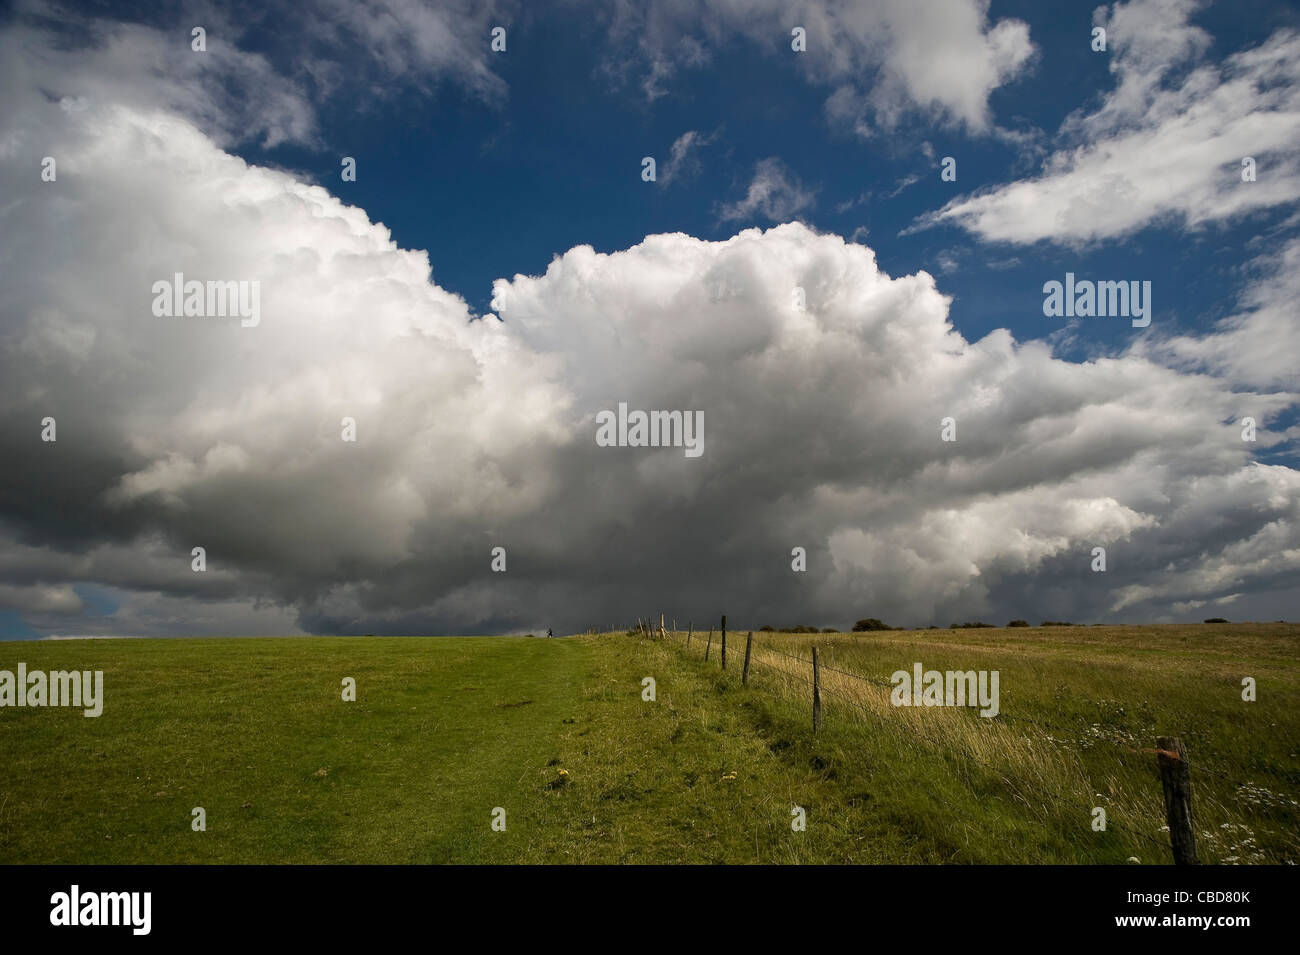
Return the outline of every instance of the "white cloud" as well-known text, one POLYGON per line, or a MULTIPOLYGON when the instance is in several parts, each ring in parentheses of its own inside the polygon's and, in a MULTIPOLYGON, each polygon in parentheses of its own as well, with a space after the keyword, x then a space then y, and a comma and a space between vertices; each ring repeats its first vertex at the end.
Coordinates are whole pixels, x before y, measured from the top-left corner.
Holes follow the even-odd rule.
POLYGON ((666 185, 672 182, 689 179, 698 174, 701 168, 701 164, 698 155, 701 149, 710 144, 717 135, 705 135, 693 129, 684 133, 675 140, 670 149, 670 155, 659 174, 658 181, 666 185))
POLYGON ((1182 528, 1206 527, 1224 521, 1222 514, 1249 507, 1265 507, 1271 519, 1252 526, 1249 535, 1229 542, 1213 552, 1201 555, 1181 554, 1172 561, 1164 574, 1123 586, 1111 605, 1116 613, 1144 602, 1205 595, 1221 598, 1232 596, 1245 584, 1267 579, 1282 583, 1300 574, 1300 472, 1283 467, 1257 466, 1243 472, 1207 480, 1203 493, 1213 491, 1218 499, 1198 496, 1171 512, 1170 523, 1182 528))
MULTIPOLYGON (((95 104, 127 106, 143 112, 156 110, 185 116, 221 145, 257 140, 269 148, 287 142, 319 144, 317 108, 329 99, 348 92, 354 101, 368 102, 409 86, 429 94, 439 82, 453 83, 480 99, 497 104, 506 97, 506 83, 491 70, 490 27, 511 23, 518 5, 512 0, 444 0, 434 7, 412 0, 315 0, 285 8, 267 7, 236 15, 208 5, 158 12, 147 24, 101 18, 88 11, 42 0, 24 0, 0 36, 0 110, 21 114, 17 98, 28 95, 37 82, 45 95, 60 98, 70 116, 95 104), (190 29, 200 21, 205 27, 205 52, 192 50, 190 29), (264 55, 241 48, 247 32, 274 49, 264 55), (52 19, 61 25, 58 42, 53 42, 47 27, 52 19)), ((12 127, 8 140, 0 140, 0 158, 16 143, 12 127)))
POLYGON ((1248 286, 1241 299, 1242 310, 1217 323, 1211 334, 1200 336, 1180 335, 1139 343, 1145 353, 1189 369, 1211 371, 1249 387, 1300 388, 1300 377, 1296 365, 1300 349, 1300 325, 1296 319, 1296 304, 1300 299, 1300 239, 1292 239, 1279 252, 1262 255, 1254 265, 1264 273, 1248 286))
MULTIPOLYGON (((927 272, 894 278, 881 272, 870 249, 795 223, 714 242, 661 234, 610 255, 580 245, 555 258, 544 275, 496 281, 491 316, 475 321, 464 301, 431 282, 427 254, 398 248, 385 228, 323 190, 235 158, 174 110, 89 97, 84 109, 66 111, 30 82, 8 89, 0 136, 16 156, 60 155, 59 181, 43 184, 25 161, 0 161, 0 256, 7 278, 0 328, 0 457, 24 465, 0 471, 0 582, 45 632, 283 632, 291 626, 338 632, 427 632, 607 625, 670 598, 687 613, 714 613, 721 601, 760 624, 808 607, 831 624, 866 614, 914 622, 983 613, 1080 618, 1120 610, 1139 617, 1182 603, 1293 585, 1300 484, 1294 469, 1257 465, 1233 423, 1246 405, 1265 420, 1296 404, 1294 394, 1237 392, 1222 379, 1171 369, 1137 354, 1073 365, 1002 330, 968 343, 948 323, 948 301, 927 272), (705 412, 705 456, 595 445, 594 415, 617 404, 705 412), (178 272, 200 279, 259 280, 263 321, 153 317, 150 284, 178 272), (68 596, 79 583, 113 589, 123 606, 107 618, 76 610, 68 596), (793 545, 808 547, 809 577, 794 579, 787 559, 793 545), (1113 572, 1091 574, 1089 552, 1109 546, 1113 572), (38 424, 47 413, 59 418, 59 441, 41 443, 38 424), (508 573, 490 572, 490 549, 508 548, 508 573), (939 420, 957 418, 958 442, 939 441, 939 420), (342 416, 357 418, 358 442, 340 441, 342 416), (207 548, 207 572, 189 569, 194 545, 207 548), (793 307, 794 287, 806 290, 807 310, 793 307)), ((783 218, 812 200, 803 187, 761 165, 744 214, 783 218)))
MULTIPOLYGON (((394 82, 427 88, 441 80, 451 80, 484 100, 499 101, 506 93, 506 83, 491 69, 491 29, 499 26, 507 29, 506 42, 510 50, 510 24, 519 8, 515 0, 440 0, 435 5, 415 0, 314 0, 312 15, 304 18, 308 32, 323 42, 323 49, 316 53, 315 72, 335 69, 342 52, 362 52, 376 71, 366 88, 384 96, 394 82)), ((351 82, 356 74, 334 77, 334 82, 351 82)))
MULTIPOLYGON (((0 174, 7 196, 26 196, 3 213, 6 274, 31 276, 8 297, 0 348, 9 423, 50 414, 59 420, 57 453, 15 431, 12 449, 53 477, 28 486, 28 495, 87 480, 96 490, 71 492, 70 535, 125 534, 132 539, 166 527, 173 562, 185 584, 160 582, 138 565, 128 585, 172 586, 201 597, 233 570, 254 590, 275 578, 307 597, 336 581, 382 573, 428 546, 412 536, 435 509, 440 535, 476 534, 480 519, 526 513, 541 502, 553 476, 526 466, 527 455, 573 440, 558 424, 567 397, 546 373, 547 358, 522 352, 495 319, 473 321, 463 300, 430 283, 427 255, 397 249, 386 230, 323 191, 225 154, 186 121, 161 113, 95 104, 71 121, 54 105, 34 101, 25 117, 52 116, 41 145, 61 158, 59 181, 42 184, 24 164, 4 163, 0 174), (262 324, 245 330, 236 320, 154 317, 151 284, 176 272, 203 279, 260 281, 262 324), (208 547, 209 574, 190 575, 188 551, 194 544, 208 547), (359 437, 354 446, 339 439, 342 416, 357 418, 359 437)), ((77 575, 82 561, 66 559, 65 572, 77 575)))
POLYGON ((83 603, 72 587, 66 584, 47 586, 14 586, 0 583, 0 609, 14 610, 27 614, 71 614, 80 612, 83 608, 83 603))
MULTIPOLYGON (((595 523, 658 524, 656 498, 668 495, 684 547, 698 546, 736 578, 761 580, 764 596, 740 586, 717 599, 757 601, 771 615, 799 591, 775 571, 764 574, 753 566, 798 544, 810 548, 817 605, 944 616, 1029 605, 1045 616, 1091 617, 1134 606, 1127 588, 1133 580, 1162 581, 1161 588, 1198 594, 1206 579, 1167 570, 1172 559, 1192 568, 1209 559, 1233 565, 1229 545, 1275 523, 1288 541, 1300 540, 1300 475, 1287 468, 1255 468, 1234 427, 1222 424, 1247 401, 1271 414, 1294 403, 1295 395, 1237 395, 1210 379, 1185 376, 1133 356, 1078 365, 1056 360, 1042 344, 1016 344, 1005 330, 968 344, 946 324, 947 304, 928 275, 891 279, 877 271, 871 251, 794 224, 710 244, 681 235, 653 236, 634 249, 607 256, 576 248, 555 261, 544 276, 497 282, 493 305, 530 346, 565 356, 579 408, 602 408, 621 395, 647 406, 704 408, 711 443, 704 466, 694 471, 675 461, 608 457, 599 484, 621 493, 586 497, 595 523), (1111 545, 1117 573, 1092 574, 1091 548, 1111 545), (939 442, 939 419, 951 413, 960 423, 957 444, 939 442), (789 306, 789 290, 806 288, 808 313, 789 306), (1228 498, 1243 502, 1223 519, 1207 520, 1228 498)), ((1256 584, 1286 579, 1261 563, 1245 575, 1256 584)))
MULTIPOLYGON (((0 158, 12 158, 19 143, 34 130, 19 130, 15 125, 34 117, 22 101, 31 96, 37 83, 45 96, 63 100, 67 123, 94 106, 127 105, 141 111, 164 111, 188 116, 222 144, 258 139, 270 147, 286 141, 312 142, 318 134, 313 107, 299 83, 279 75, 264 56, 238 49, 218 31, 208 36, 206 53, 192 51, 187 28, 169 33, 150 27, 67 14, 65 43, 52 44, 45 30, 25 25, 22 19, 0 33, 0 65, 4 81, 0 86, 0 110, 11 117, 0 143, 0 158)), ((52 11, 38 3, 33 10, 46 14, 52 11)))
POLYGON ((778 159, 770 157, 758 162, 744 197, 733 202, 719 204, 720 221, 749 221, 758 216, 773 222, 786 222, 814 205, 814 192, 804 187, 797 177, 778 159))
POLYGON ((986 133, 993 127, 988 98, 994 90, 1021 74, 1035 52, 1025 22, 1008 18, 989 23, 987 0, 890 0, 881 4, 809 3, 800 10, 809 23, 810 43, 806 66, 813 77, 836 87, 826 106, 829 116, 868 135, 874 126, 890 128, 909 112, 919 110, 965 126, 972 133, 986 133), (875 82, 864 83, 861 77, 876 68, 875 82))
POLYGON ((715 53, 739 36, 776 56, 795 56, 811 82, 831 88, 826 111, 834 122, 869 136, 878 127, 890 127, 910 112, 920 112, 980 133, 988 132, 993 124, 988 102, 991 92, 1022 73, 1034 51, 1025 22, 1009 18, 989 22, 989 0, 885 0, 869 3, 850 3, 839 0, 761 0, 739 3, 722 0, 703 4, 670 1, 645 4, 619 3, 610 19, 611 52, 604 69, 617 77, 641 70, 643 90, 651 101, 663 95, 678 72, 715 61, 715 53), (807 52, 795 54, 791 49, 791 29, 801 25, 807 32, 807 52), (629 46, 640 56, 628 56, 629 46))
POLYGON ((953 222, 987 240, 1024 243, 1048 240, 1075 244, 1119 237, 1155 223, 1169 222, 1192 229, 1300 200, 1300 158, 1293 147, 1300 138, 1300 34, 1281 29, 1262 45, 1234 54, 1218 64, 1198 63, 1209 38, 1187 20, 1198 5, 1187 0, 1133 0, 1101 18, 1108 28, 1115 88, 1095 111, 1075 114, 1061 128, 1062 147, 1046 159, 1041 175, 952 200, 940 210, 921 219, 919 226, 953 222), (1241 160, 1249 156, 1258 162, 1258 180, 1243 183, 1241 160))

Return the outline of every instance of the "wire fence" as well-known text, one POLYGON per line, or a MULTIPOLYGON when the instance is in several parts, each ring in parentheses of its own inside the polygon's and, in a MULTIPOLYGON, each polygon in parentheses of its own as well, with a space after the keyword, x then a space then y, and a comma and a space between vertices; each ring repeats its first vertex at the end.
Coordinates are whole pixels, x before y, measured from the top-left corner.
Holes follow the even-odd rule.
MULTIPOLYGON (((882 697, 881 690, 895 690, 895 682, 865 675, 755 640, 752 630, 745 635, 743 652, 734 649, 725 657, 725 616, 719 633, 672 630, 638 622, 638 629, 648 637, 671 638, 685 649, 698 640, 701 659, 719 663, 729 674, 739 673, 743 683, 750 684, 750 669, 811 689, 815 710, 813 732, 818 732, 822 696, 862 719, 896 731, 899 722, 894 706, 882 697), (823 674, 835 675, 828 681, 823 674)), ((1176 862, 1195 862, 1194 835, 1191 829, 1190 763, 1179 739, 1162 737, 1158 740, 1179 750, 1178 754, 1157 745, 1142 747, 1084 732, 1082 738, 1088 746, 1106 744, 1131 772, 1130 756, 1152 757, 1160 775, 1166 825, 1160 830, 1169 834, 1168 842, 1122 820, 1120 814, 1107 812, 1106 827, 1165 853, 1172 851, 1176 862), (1188 778, 1185 786, 1177 784, 1184 776, 1188 778)), ((1030 793, 1070 815, 1090 814, 1096 809, 1072 794, 1061 793, 1022 775, 1016 776, 973 751, 969 743, 974 731, 968 726, 964 734, 950 732, 941 738, 916 725, 916 719, 908 719, 905 731, 943 752, 950 753, 1004 782, 1028 807, 1030 793)), ((1028 716, 999 713, 991 718, 970 716, 991 733, 1015 729, 1021 738, 1063 753, 1070 740, 1081 736, 1082 729, 1028 716), (1027 735, 1025 727, 1047 732, 1027 735)), ((1249 786, 1225 771, 1196 759, 1194 771, 1224 781, 1238 789, 1249 786)), ((1094 851, 1085 844, 1078 845, 1090 862, 1100 862, 1094 851)), ((1076 751, 1070 750, 1077 771, 1086 783, 1076 751)), ((966 821, 978 822, 963 812, 966 821)), ((1289 779, 1285 773, 1274 774, 1289 779)))

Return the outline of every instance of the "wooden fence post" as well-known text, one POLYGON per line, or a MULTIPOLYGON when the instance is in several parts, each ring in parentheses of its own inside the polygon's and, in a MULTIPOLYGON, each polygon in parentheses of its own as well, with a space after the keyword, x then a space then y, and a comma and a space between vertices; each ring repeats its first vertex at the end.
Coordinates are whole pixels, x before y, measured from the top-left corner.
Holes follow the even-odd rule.
POLYGON ((820 729, 821 721, 821 706, 819 680, 819 666, 817 649, 814 645, 812 649, 813 683, 813 728, 814 734, 820 729))
POLYGON ((1182 865, 1198 865, 1192 814, 1190 772, 1186 749, 1180 738, 1157 737, 1157 762, 1161 778, 1171 845, 1175 863, 1182 865))
POLYGON ((711 626, 707 643, 706 648, 705 662, 707 662, 709 658, 709 653, 711 648, 711 644, 713 633, 713 629, 711 626))
POLYGON ((721 667, 725 672, 726 666, 726 615, 723 613, 721 621, 721 667))
POLYGON ((749 676, 752 641, 752 630, 747 635, 742 677, 742 685, 747 685, 749 676))
POLYGON ((686 643, 686 648, 689 649, 691 638, 693 634, 693 622, 688 624, 688 635, 686 643))

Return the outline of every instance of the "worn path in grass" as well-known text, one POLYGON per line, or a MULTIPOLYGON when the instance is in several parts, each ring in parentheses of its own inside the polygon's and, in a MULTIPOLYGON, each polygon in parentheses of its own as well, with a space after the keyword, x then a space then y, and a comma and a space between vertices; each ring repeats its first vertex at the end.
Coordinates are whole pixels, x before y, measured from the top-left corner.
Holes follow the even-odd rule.
POLYGON ((910 857, 912 834, 873 817, 869 794, 843 793, 832 769, 793 730, 763 726, 767 717, 671 645, 614 635, 551 640, 459 638, 106 641, 0 644, 0 669, 102 669, 105 673, 105 714, 96 720, 65 709, 0 709, 0 862, 128 863, 293 862, 665 862, 877 861, 910 857), (808 833, 795 833, 789 825, 795 804, 811 813, 808 833), (342 702, 340 683, 347 676, 357 680, 357 703, 342 702), (207 812, 207 832, 191 831, 191 809, 200 806, 207 812), (644 676, 658 680, 656 701, 642 699, 644 676), (489 826, 496 806, 506 810, 506 831, 489 826))

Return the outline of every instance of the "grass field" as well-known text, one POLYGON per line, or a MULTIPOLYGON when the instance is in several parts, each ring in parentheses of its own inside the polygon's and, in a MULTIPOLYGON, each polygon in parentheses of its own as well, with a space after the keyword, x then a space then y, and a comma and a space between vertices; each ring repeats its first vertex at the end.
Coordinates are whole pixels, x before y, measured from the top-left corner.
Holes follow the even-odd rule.
POLYGON ((1189 749, 1200 855, 1205 862, 1300 862, 1300 625, 1235 625, 904 631, 816 636, 757 634, 749 687, 739 685, 744 635, 730 634, 728 671, 720 672, 716 639, 706 664, 701 636, 653 641, 625 633, 563 638, 326 638, 80 641, 0 644, 0 668, 104 670, 104 715, 92 720, 75 709, 0 708, 0 863, 850 862, 867 863, 1168 863, 1170 854, 1152 748, 1157 735, 1181 736, 1189 749), (998 669, 1002 715, 991 721, 957 708, 897 708, 889 705, 889 675, 919 661, 928 669, 998 669), (808 655, 815 641, 823 667, 823 728, 811 734, 808 655), (1256 703, 1240 699, 1245 675, 1259 683, 1256 703), (191 831, 192 808, 206 809, 207 831, 191 831), (357 702, 341 700, 343 678, 356 679, 357 702), (1107 810, 1106 832, 1092 830, 1092 808, 1107 810), (656 679, 657 700, 642 701, 642 678, 656 679), (807 831, 791 831, 794 806, 807 813, 807 831), (490 828, 496 806, 506 809, 506 831, 490 828))

